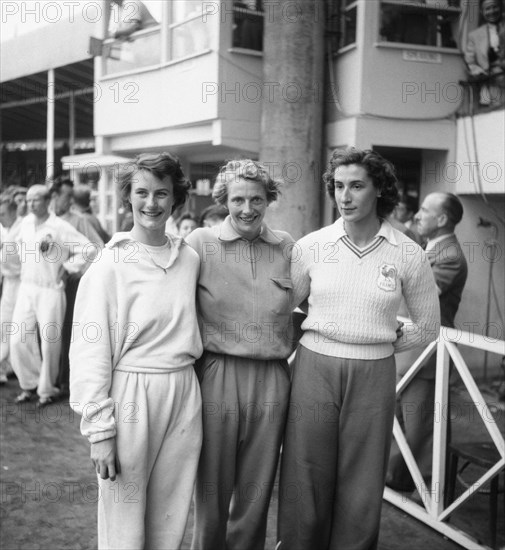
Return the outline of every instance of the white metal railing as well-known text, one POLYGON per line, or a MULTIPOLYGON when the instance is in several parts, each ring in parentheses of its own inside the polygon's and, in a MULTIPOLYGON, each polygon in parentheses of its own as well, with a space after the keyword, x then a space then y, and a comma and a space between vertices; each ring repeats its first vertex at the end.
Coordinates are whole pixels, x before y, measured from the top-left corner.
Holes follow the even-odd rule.
MULTIPOLYGON (((384 494, 386 500, 469 550, 485 549, 490 548, 479 543, 467 533, 447 523, 448 517, 476 492, 476 488, 487 482, 500 473, 505 467, 505 441, 488 406, 455 343, 495 354, 505 355, 505 340, 494 341, 482 336, 446 327, 442 327, 438 341, 430 344, 425 348, 398 384, 397 395, 403 390, 426 363, 433 353, 436 353, 435 403, 439 404, 442 411, 447 409, 449 396, 449 364, 451 359, 478 411, 500 457, 496 463, 490 468, 462 494, 445 508, 444 491, 445 493, 447 426, 450 414, 444 421, 442 414, 438 422, 434 414, 433 433, 433 453, 431 489, 419 490, 422 501, 422 506, 405 496, 386 487, 384 494)), ((425 483, 398 421, 395 417, 393 433, 414 481, 416 487, 425 488, 425 483)))

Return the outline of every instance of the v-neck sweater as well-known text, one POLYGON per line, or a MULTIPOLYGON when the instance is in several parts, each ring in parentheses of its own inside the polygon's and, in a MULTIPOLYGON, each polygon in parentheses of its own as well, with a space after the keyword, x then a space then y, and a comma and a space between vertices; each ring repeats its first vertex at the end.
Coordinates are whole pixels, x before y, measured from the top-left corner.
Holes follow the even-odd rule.
POLYGON ((354 245, 345 232, 342 217, 333 224, 305 236, 296 243, 291 260, 291 277, 293 282, 296 306, 308 298, 308 315, 302 325, 303 335, 300 341, 303 346, 320 354, 345 358, 370 360, 386 358, 396 352, 427 344, 437 338, 440 324, 439 301, 432 270, 424 252, 416 243, 385 221, 374 239, 364 249, 354 245), (412 321, 404 326, 402 338, 396 339, 397 314, 403 296, 412 321))

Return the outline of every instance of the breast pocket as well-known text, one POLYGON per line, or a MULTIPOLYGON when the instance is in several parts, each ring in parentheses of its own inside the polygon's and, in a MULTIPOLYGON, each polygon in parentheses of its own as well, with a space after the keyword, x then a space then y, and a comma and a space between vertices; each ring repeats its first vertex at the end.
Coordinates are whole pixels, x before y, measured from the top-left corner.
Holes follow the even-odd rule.
POLYGON ((269 306, 272 311, 279 314, 283 314, 290 313, 292 308, 293 283, 290 278, 280 277, 272 277, 271 280, 273 284, 271 286, 271 301, 269 306))

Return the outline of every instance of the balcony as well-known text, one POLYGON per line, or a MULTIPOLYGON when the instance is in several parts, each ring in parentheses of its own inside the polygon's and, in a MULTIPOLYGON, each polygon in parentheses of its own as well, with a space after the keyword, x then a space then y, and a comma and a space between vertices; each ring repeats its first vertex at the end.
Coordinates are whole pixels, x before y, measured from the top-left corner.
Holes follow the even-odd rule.
POLYGON ((497 74, 482 76, 475 78, 470 78, 466 81, 459 82, 463 89, 463 101, 457 113, 458 117, 472 116, 502 109, 505 107, 505 72, 497 74))
MULTIPOLYGON (((184 156, 196 152, 207 155, 210 146, 221 147, 222 159, 238 151, 252 154, 259 149, 259 128, 261 102, 251 100, 248 94, 252 90, 262 90, 262 57, 252 46, 259 46, 258 38, 262 34, 254 33, 257 42, 243 42, 247 34, 243 28, 238 40, 236 31, 237 13, 231 18, 222 18, 219 13, 191 12, 182 19, 164 20, 159 24, 133 33, 128 40, 105 40, 96 67, 95 134, 108 140, 108 151, 128 156, 143 150, 154 150, 168 147, 184 156)), ((242 25, 254 23, 252 30, 261 28, 262 14, 244 8, 240 13, 242 25)))
POLYGON ((462 88, 462 102, 457 114, 457 155, 455 167, 464 177, 457 177, 456 192, 460 194, 475 195, 480 195, 484 198, 488 195, 505 193, 505 183, 503 177, 505 167, 503 151, 505 150, 505 74, 501 73, 484 78, 467 81, 459 81, 462 88))

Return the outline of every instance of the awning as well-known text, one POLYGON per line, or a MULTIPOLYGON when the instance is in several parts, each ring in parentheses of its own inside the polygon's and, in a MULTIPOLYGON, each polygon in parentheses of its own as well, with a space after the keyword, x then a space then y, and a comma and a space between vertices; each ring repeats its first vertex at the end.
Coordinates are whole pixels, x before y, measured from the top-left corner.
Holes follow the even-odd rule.
POLYGON ((78 171, 93 166, 106 167, 125 164, 133 160, 133 159, 116 155, 110 154, 84 153, 86 154, 69 155, 65 156, 61 159, 64 170, 76 170, 78 171))

